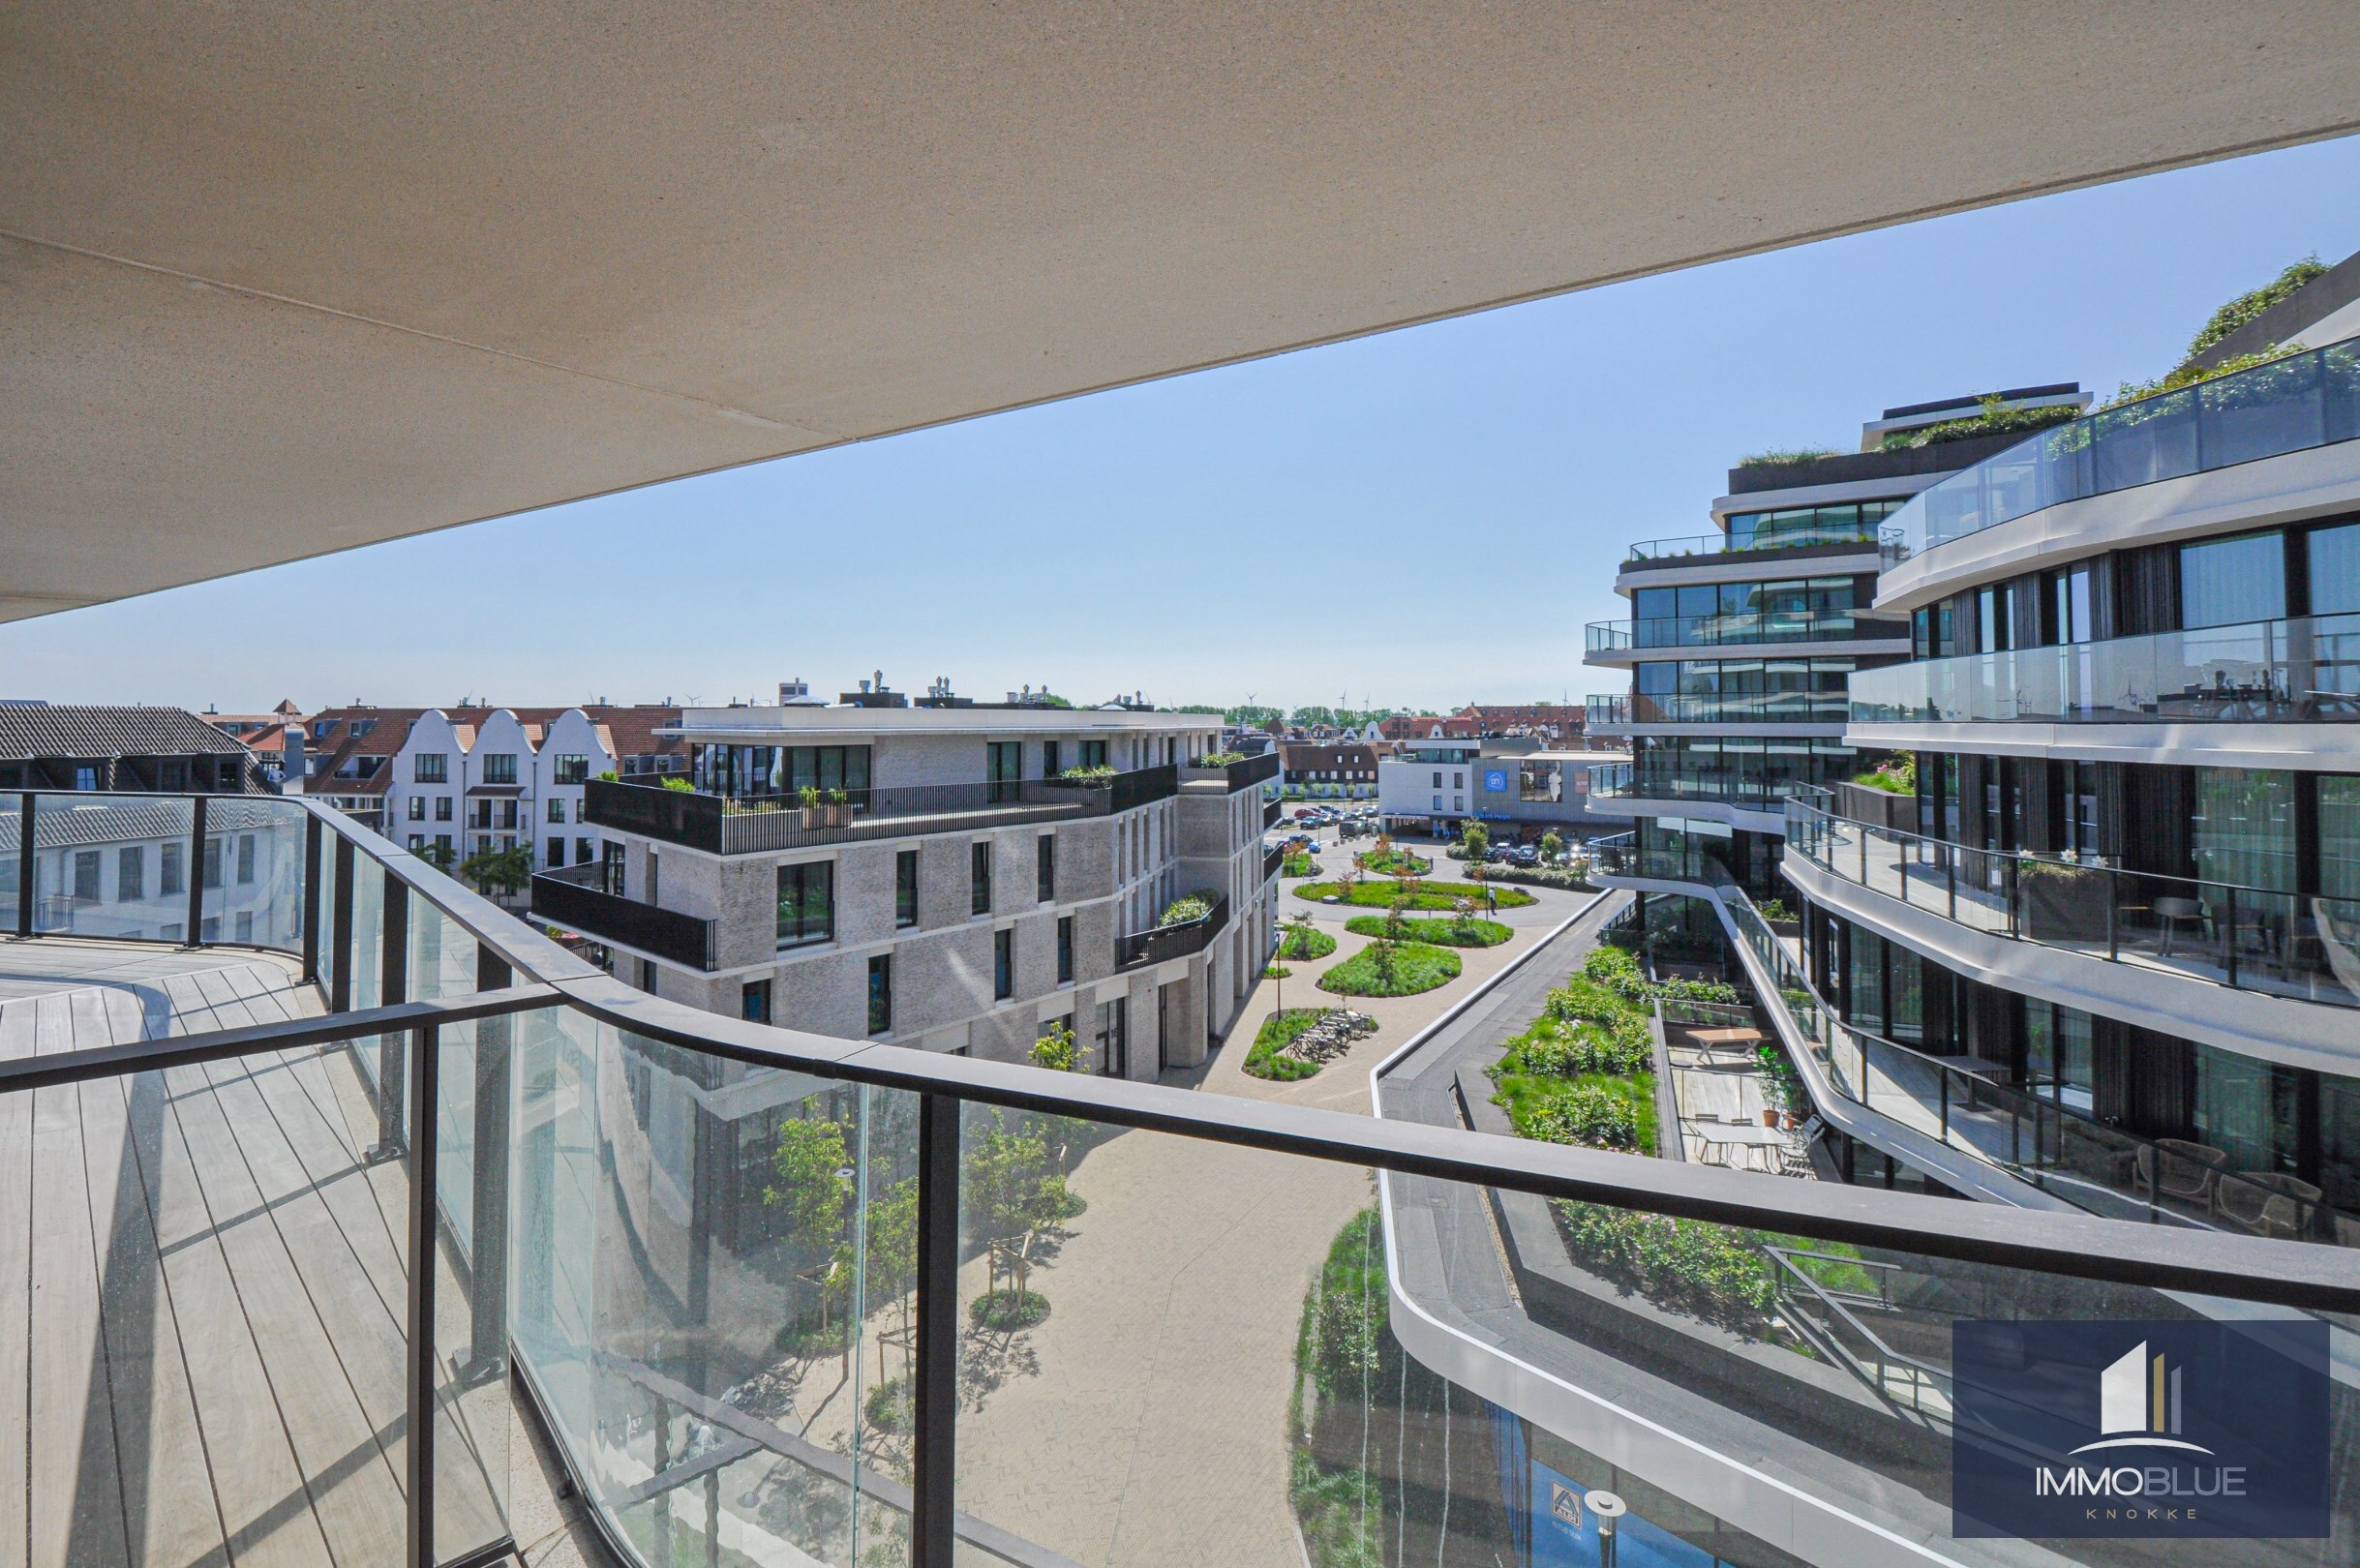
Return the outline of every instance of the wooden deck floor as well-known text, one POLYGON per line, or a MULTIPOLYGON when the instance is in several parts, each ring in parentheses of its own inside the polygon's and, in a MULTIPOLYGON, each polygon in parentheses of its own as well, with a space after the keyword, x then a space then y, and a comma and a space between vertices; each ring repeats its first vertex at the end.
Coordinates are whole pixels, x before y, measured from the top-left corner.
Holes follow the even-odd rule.
MULTIPOLYGON (((403 1547, 406 1175, 401 1164, 361 1161, 376 1133, 376 1110, 349 1049, 338 1045, 0 1097, 0 1565, 394 1564, 403 1547)), ((261 955, 92 943, 0 943, 0 1059, 319 1013, 318 997, 290 966, 261 955)), ((508 1479, 504 1381, 438 1422, 443 1542, 494 1538, 508 1479)), ((465 1302, 446 1256, 438 1283, 446 1315, 465 1302)))

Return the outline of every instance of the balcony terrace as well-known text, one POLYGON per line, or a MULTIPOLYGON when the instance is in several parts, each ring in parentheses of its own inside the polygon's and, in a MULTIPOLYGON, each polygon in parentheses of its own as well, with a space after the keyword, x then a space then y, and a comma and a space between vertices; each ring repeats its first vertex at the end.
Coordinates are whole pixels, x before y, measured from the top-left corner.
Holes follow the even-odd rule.
MULTIPOLYGON (((13 1251, 48 1288, 0 1299, 0 1369, 24 1369, 43 1441, 0 1455, 0 1494, 25 1497, 39 1563, 136 1558, 119 1540, 317 1561, 312 1531, 344 1562, 450 1568, 508 1550, 510 1389, 533 1402, 598 1529, 625 1561, 868 1562, 1095 1563, 1118 1516, 1161 1519, 1155 1561, 1292 1562, 1288 1474, 1408 1421, 1408 1407, 1320 1394, 1309 1450, 1291 1447, 1284 1406, 1307 1277, 1331 1238, 1225 1221, 1198 1242, 1193 1213, 1386 1173, 1383 1279, 1396 1306, 1377 1353, 1442 1411, 1478 1410, 1474 1391, 1623 1462, 1633 1480, 1712 1501, 1709 1529, 1833 1565, 1898 1528, 1940 1532, 1939 1500, 1834 1435, 1869 1419, 1896 1457, 1914 1440, 1850 1380, 1766 1342, 1771 1383, 1723 1377, 1735 1341, 1651 1307, 1596 1298, 1607 1339, 1531 1324, 1550 1386, 1656 1392, 1709 1446, 1661 1450, 1649 1425, 1498 1387, 1395 1264, 1403 1205, 1444 1191, 1475 1202, 1567 1200, 1831 1244, 1926 1281, 1920 1306, 1971 1316, 2049 1315, 2064 1291, 2090 1312, 2132 1311, 2155 1289, 2350 1312, 2360 1291, 2327 1247, 1929 1201, 800 1034, 686 1010, 618 984, 389 844, 308 800, 276 800, 257 879, 197 893, 250 905, 250 944, 103 943, 39 931, 22 898, 0 1012, 0 1149, 25 1161, 13 1251), (1041 1222, 1003 1213, 983 1156, 1036 1126, 1057 1128, 1088 1211, 1057 1221, 1058 1247, 1033 1255, 1041 1222), (766 1198, 787 1170, 754 1135, 784 1121, 844 1141, 821 1197, 766 1198), (1152 1370, 1120 1332, 1127 1308, 1178 1287, 1174 1267, 1223 1306, 1191 1333, 1156 1330, 1152 1370), (1010 1335, 973 1327, 1016 1256, 1067 1326, 1010 1335), (680 1191, 671 1170, 737 1171, 752 1157, 752 1188, 680 1191), (1044 1494, 1035 1482, 1048 1462, 1088 1484, 1044 1494), (1830 1420, 1795 1429, 1784 1412, 1800 1397, 1830 1420), (863 1271, 837 1296, 831 1257, 863 1271)), ((1396 1454, 1406 1480, 1463 1493, 1458 1529, 1484 1541, 1484 1465, 1442 1472, 1425 1438, 1396 1454)), ((0 843, 42 843, 41 818, 94 829, 113 801, 14 796, 0 843)), ((1393 1498, 1383 1523, 1441 1542, 1434 1517, 1393 1498)), ((2015 1559, 1946 1539, 1952 1561, 2002 1568, 2015 1559)), ((200 864, 204 834, 188 812, 184 853, 200 864)))
POLYGON ((957 832, 1110 815, 1171 798, 1179 791, 1180 769, 1168 765, 1098 777, 1013 780, 939 785, 874 785, 842 793, 845 799, 806 805, 792 793, 722 795, 611 780, 590 780, 585 791, 586 822, 719 855, 772 852, 852 841, 957 832))
POLYGON ((1636 654, 1658 649, 1867 643, 1879 646, 1860 651, 1908 652, 1909 629, 1905 621, 1875 618, 1860 612, 1845 610, 1737 616, 1693 616, 1593 622, 1585 627, 1586 662, 1609 665, 1628 664, 1636 654))

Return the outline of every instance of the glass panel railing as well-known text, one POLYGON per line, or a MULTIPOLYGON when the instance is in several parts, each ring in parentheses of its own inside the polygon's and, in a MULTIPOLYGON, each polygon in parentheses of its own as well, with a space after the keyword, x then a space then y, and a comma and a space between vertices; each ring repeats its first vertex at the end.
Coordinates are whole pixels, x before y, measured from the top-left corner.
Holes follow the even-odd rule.
POLYGON ((224 796, 207 799, 199 940, 265 947, 287 951, 301 951, 301 890, 304 873, 304 811, 294 802, 280 799, 224 796))
POLYGON ((1627 561, 1639 563, 1677 559, 1690 557, 1747 553, 1812 546, 1856 545, 1864 551, 1876 547, 1880 531, 1876 526, 1833 521, 1826 524, 1776 528, 1765 528, 1733 539, 1729 534, 1692 535, 1639 541, 1629 547, 1627 561))
POLYGON ((2360 721, 2360 615, 2346 614, 2252 622, 2087 643, 1932 659, 1859 672, 1852 678, 1850 717, 1854 723, 1963 722, 2135 723, 2360 721))
MULTIPOLYGON (((406 1566, 409 1405, 406 1371, 410 1321, 409 1181, 403 1162, 366 1163, 378 1115, 347 1051, 331 1042, 0 1095, 0 1488, 7 1492, 13 1560, 47 1564, 267 1562, 406 1566)), ((481 1279, 446 1249, 436 1257, 435 1506, 438 1561, 453 1562, 508 1537, 508 1390, 500 1312, 479 1307, 481 1279), (503 1348, 491 1364, 469 1367, 462 1352, 478 1340, 503 1348)), ((87 1007, 57 998, 0 999, 0 1062, 15 1059, 42 1034, 45 1054, 215 1027, 210 999, 159 984, 145 997, 121 983, 83 992, 87 1007)), ((181 956, 164 950, 146 974, 188 973, 181 956)), ((108 973, 118 982, 138 972, 120 961, 108 973)))
POLYGON ((520 1112, 515 1158, 514 1334, 559 1440, 612 1531, 648 1563, 852 1564, 906 1561, 910 1431, 907 1399, 915 1264, 916 1096, 744 1066, 622 1033, 577 1013, 535 1012, 519 1018, 520 1112))
POLYGON ((2348 1008, 2360 1007, 2360 900, 2255 888, 2022 855, 1973 850, 1928 837, 1837 818, 1797 798, 1788 801, 1788 847, 1835 876, 1982 932, 2267 994, 2348 1008))
POLYGON ((18 798, 33 802, 35 828, 33 932, 101 939, 189 941, 193 804, 187 797, 42 794, 18 798))
POLYGON ((2360 339, 2327 346, 2093 414, 2047 430, 1929 488, 1893 515, 1889 526, 1900 534, 1903 557, 2062 502, 2346 440, 2360 434, 2360 339))
MULTIPOLYGON (((1927 1558, 1970 1568, 2028 1563, 2038 1531, 2038 1560, 2055 1563, 2292 1564, 2315 1561, 2319 1540, 2175 1539, 2148 1530, 2127 1555, 2119 1507, 2113 1531, 2088 1530, 2080 1503, 2037 1508, 2041 1478, 2130 1460, 2071 1451, 2100 1436, 2097 1375, 2141 1344, 2223 1370, 2234 1361, 2285 1400, 2303 1438, 2276 1430, 2266 1401, 2217 1402, 2195 1442, 2302 1465, 2304 1515, 2286 1525, 2337 1536, 2360 1523, 2338 1460, 2296 1455, 2315 1436, 2360 1434, 2360 1396, 2329 1371, 2343 1335, 2317 1318, 2288 1327, 2267 1354, 2241 1362, 2253 1324, 2235 1305, 2026 1270, 1953 1262, 1897 1247, 1822 1243, 1765 1228, 1688 1221, 1426 1178, 1387 1176, 1393 1330, 1414 1358, 1498 1402, 1525 1441, 1520 1454, 1498 1425, 1484 1482, 1506 1485, 1496 1508, 1528 1518, 1532 1563, 1885 1562, 1927 1558), (1595 1488, 1629 1510, 1616 1524, 1620 1555, 1599 1552, 1595 1488)), ((1345 1388, 1364 1367, 1371 1403, 1392 1365, 1367 1354, 1342 1361, 1345 1388)), ((1412 1503, 1436 1478, 1411 1453, 1404 1493, 1412 1503)))
POLYGON ((1653 618, 1589 623, 1586 629, 1586 651, 1592 654, 1677 648, 1908 639, 1906 622, 1872 618, 1850 610, 1653 618))

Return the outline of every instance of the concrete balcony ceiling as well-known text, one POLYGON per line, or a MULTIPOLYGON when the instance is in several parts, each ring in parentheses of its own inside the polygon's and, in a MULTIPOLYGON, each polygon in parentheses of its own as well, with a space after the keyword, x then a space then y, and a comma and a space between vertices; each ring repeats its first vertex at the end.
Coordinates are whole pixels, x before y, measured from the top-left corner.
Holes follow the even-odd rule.
POLYGON ((0 17, 0 618, 22 618, 564 500, 1952 210, 2343 133, 2360 125, 2360 9, 2347 4, 1916 7, 1839 0, 1750 5, 1089 7, 1023 0, 984 7, 319 5, 250 8, 71 0, 0 17))

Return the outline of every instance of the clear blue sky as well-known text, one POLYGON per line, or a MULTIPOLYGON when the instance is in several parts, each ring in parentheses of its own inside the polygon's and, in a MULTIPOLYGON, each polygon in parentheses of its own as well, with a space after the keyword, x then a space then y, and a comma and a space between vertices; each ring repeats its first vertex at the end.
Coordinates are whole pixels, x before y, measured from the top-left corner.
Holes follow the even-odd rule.
POLYGON ((2360 137, 1892 228, 568 506, 0 628, 0 695, 257 709, 287 695, 300 704, 702 700, 765 693, 797 675, 830 697, 876 666, 905 691, 947 674, 962 694, 992 696, 1029 681, 1087 702, 1140 688, 1157 701, 1452 705, 1616 690, 1621 683, 1580 663, 1584 622, 1628 613, 1609 585, 1630 539, 1700 532, 1737 457, 1773 445, 1856 446, 1861 423, 1886 407, 2001 386, 2076 379, 2102 392, 2163 373, 2214 306, 2310 253, 2335 262, 2360 246, 2360 137))

